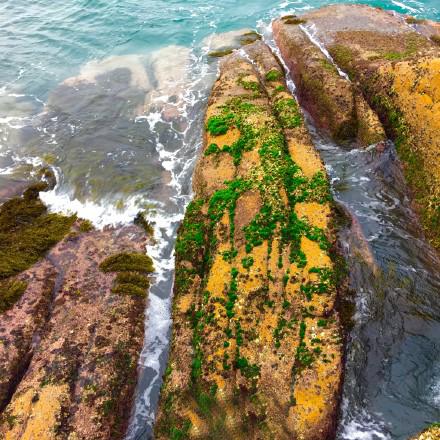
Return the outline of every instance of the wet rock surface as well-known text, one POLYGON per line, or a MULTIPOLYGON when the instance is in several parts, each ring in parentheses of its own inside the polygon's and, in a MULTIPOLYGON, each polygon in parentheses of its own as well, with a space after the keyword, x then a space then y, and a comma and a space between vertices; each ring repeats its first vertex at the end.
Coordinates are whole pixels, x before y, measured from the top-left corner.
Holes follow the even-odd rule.
POLYGON ((312 143, 296 101, 287 91, 283 71, 266 45, 258 42, 245 47, 245 51, 231 55, 223 60, 219 79, 213 89, 207 110, 204 149, 199 160, 194 177, 195 198, 188 208, 176 243, 176 271, 173 312, 173 332, 169 364, 164 380, 155 430, 157 439, 176 438, 279 438, 325 439, 334 435, 340 389, 342 365, 342 330, 335 304, 341 284, 340 269, 334 247, 335 241, 332 205, 325 169, 312 143))
MULTIPOLYGON (((119 256, 136 255, 136 261, 148 262, 144 253, 147 235, 139 226, 131 226, 95 230, 89 223, 72 218, 63 238, 35 264, 6 281, 22 284, 22 293, 0 316, 0 437, 10 439, 47 439, 51 438, 88 439, 123 438, 131 410, 132 396, 136 381, 137 359, 142 346, 144 327, 144 312, 148 282, 145 276, 152 268, 134 267, 131 257, 130 266, 113 267, 110 272, 101 263, 110 257, 119 256), (135 291, 132 284, 140 282, 143 288, 135 291)), ((18 210, 17 219, 23 213, 18 210)))
POLYGON ((440 438, 440 426, 433 426, 422 433, 418 436, 413 438, 413 440, 435 440, 439 438, 440 438))
POLYGON ((302 106, 311 114, 318 127, 328 132, 336 141, 353 146, 367 146, 385 139, 385 132, 376 114, 372 111, 358 87, 339 71, 330 58, 318 46, 313 38, 314 28, 308 28, 308 21, 299 19, 292 23, 288 18, 281 18, 273 23, 274 35, 282 55, 290 70, 298 91, 298 97, 302 106))
MULTIPOLYGON (((300 25, 289 25, 281 20, 274 22, 274 33, 283 55, 297 77, 307 76, 317 63, 313 56, 305 63, 298 62, 297 58, 302 59, 302 53, 310 49, 312 43, 305 38, 306 32, 312 35, 329 54, 337 67, 347 74, 350 80, 350 85, 330 87, 338 92, 350 88, 360 93, 379 117, 385 128, 388 136, 395 141, 399 156, 404 166, 405 176, 413 191, 415 203, 427 235, 433 245, 439 247, 439 192, 440 188, 439 151, 439 92, 440 80, 438 34, 438 23, 416 19, 363 5, 334 5, 300 16, 304 23, 300 25), (304 48, 300 47, 303 41, 304 48)), ((310 113, 324 129, 330 125, 325 120, 330 118, 331 112, 323 111, 324 106, 319 107, 319 111, 309 105, 310 113)), ((308 108, 307 96, 317 92, 299 80, 299 96, 305 96, 304 105, 308 108)), ((322 67, 317 75, 336 78, 338 72, 322 67)), ((339 101, 330 92, 326 92, 324 102, 328 99, 332 107, 339 101)))

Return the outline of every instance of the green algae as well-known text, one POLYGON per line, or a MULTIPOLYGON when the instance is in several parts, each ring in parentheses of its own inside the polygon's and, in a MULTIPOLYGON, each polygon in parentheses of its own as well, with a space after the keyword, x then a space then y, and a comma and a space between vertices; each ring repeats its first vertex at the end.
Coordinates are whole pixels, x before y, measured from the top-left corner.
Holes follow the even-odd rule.
POLYGON ((100 269, 104 272, 123 272, 127 271, 131 272, 150 273, 154 270, 151 258, 145 254, 133 252, 122 252, 108 257, 100 263, 100 269))
POLYGON ((421 24, 425 23, 426 20, 417 18, 415 17, 409 17, 405 19, 408 24, 421 24))
POLYGON ((229 114, 225 114, 220 116, 212 116, 207 122, 207 130, 211 135, 216 136, 222 135, 226 134, 231 124, 231 120, 233 119, 233 115, 229 114))
POLYGON ((432 42, 439 46, 440 46, 440 35, 431 35, 430 39, 431 39, 432 42))
POLYGON ((355 59, 355 53, 349 48, 343 45, 338 44, 334 44, 329 48, 329 52, 332 57, 338 66, 349 76, 350 80, 352 80, 356 77, 356 72, 353 66, 353 62, 355 59))
POLYGON ((229 104, 223 108, 221 114, 208 119, 206 129, 211 135, 216 136, 226 134, 229 129, 234 126, 240 131, 240 138, 231 144, 233 145, 224 145, 221 150, 216 144, 209 145, 204 154, 207 155, 222 153, 222 152, 229 153, 232 157, 236 166, 240 164, 242 156, 245 151, 250 151, 255 146, 257 137, 251 125, 246 122, 246 117, 253 112, 258 112, 258 108, 252 104, 243 103, 240 99, 232 99, 229 104))
POLYGON ((66 235, 74 221, 76 217, 66 217, 56 214, 50 214, 38 196, 39 192, 47 188, 46 184, 38 184, 30 187, 26 190, 22 197, 18 197, 5 202, 0 209, 0 280, 16 274, 28 268, 38 261, 49 249, 66 235))
POLYGON ((146 212, 138 212, 134 220, 134 224, 140 227, 145 231, 147 235, 152 236, 150 237, 154 236, 154 230, 153 226, 151 222, 147 220, 146 216, 146 212))
POLYGON ((91 231, 95 229, 92 222, 89 220, 81 220, 79 227, 79 231, 82 233, 86 233, 91 231))
POLYGON ((39 197, 39 192, 48 189, 48 183, 42 182, 30 186, 24 193, 22 197, 16 197, 5 202, 0 208, 0 313, 11 307, 21 296, 24 292, 26 287, 24 282, 9 278, 29 268, 45 255, 48 250, 57 243, 67 234, 75 220, 75 216, 69 217, 49 213, 39 197))
POLYGON ((254 43, 254 42, 262 39, 262 36, 258 33, 255 31, 249 31, 251 32, 247 32, 240 36, 240 45, 242 45, 242 46, 254 43))
POLYGON ((12 279, 8 279, 4 280, 0 280, 0 315, 6 311, 11 308, 22 295, 25 291, 27 287, 27 283, 24 281, 12 279))
POLYGON ((118 272, 112 288, 113 293, 121 295, 126 295, 145 298, 149 284, 148 274, 154 271, 152 260, 149 256, 141 253, 128 252, 124 252, 108 257, 100 263, 100 268, 104 273, 118 272))
POLYGON ((201 214, 201 208, 204 202, 203 200, 194 200, 188 205, 185 217, 176 241, 176 247, 175 245, 176 254, 184 256, 187 260, 195 263, 201 259, 199 257, 205 241, 206 235, 205 227, 204 223, 200 221, 202 217, 201 214))
MULTIPOLYGON (((270 81, 279 81, 283 76, 283 74, 277 69, 273 69, 266 73, 265 77, 266 81, 272 82, 270 81)), ((283 88, 284 90, 284 87, 283 88)))
POLYGON ((254 92, 253 97, 256 97, 260 95, 261 91, 261 86, 259 82, 255 81, 247 81, 242 78, 237 79, 237 84, 241 86, 246 90, 254 92))
POLYGON ((277 100, 274 105, 274 109, 276 113, 283 128, 294 128, 299 127, 302 123, 302 117, 297 103, 295 99, 291 98, 286 98, 277 100))
POLYGON ((308 21, 303 19, 295 15, 287 15, 282 17, 282 20, 284 24, 287 24, 296 25, 304 24, 308 21))
MULTIPOLYGON (((283 129, 296 129, 304 123, 296 101, 290 98, 281 98, 272 104, 272 112, 268 114, 267 109, 252 102, 252 94, 230 99, 219 109, 219 114, 209 117, 205 130, 213 136, 225 135, 233 126, 239 130, 241 136, 233 145, 220 148, 216 143, 211 143, 205 150, 204 155, 230 154, 234 159, 235 167, 240 164, 243 153, 257 147, 261 164, 251 171, 249 175, 224 182, 223 188, 217 190, 207 199, 195 199, 188 209, 177 239, 176 258, 175 296, 194 292, 195 298, 186 316, 191 331, 192 357, 190 374, 191 384, 182 394, 172 391, 166 376, 163 388, 164 416, 160 417, 155 431, 168 439, 175 435, 179 438, 187 438, 191 424, 185 416, 180 415, 175 405, 184 401, 185 408, 189 404, 211 429, 214 418, 210 417, 214 410, 219 414, 218 402, 208 392, 214 385, 205 381, 205 373, 216 368, 212 362, 207 360, 205 353, 206 336, 216 319, 211 311, 219 303, 224 309, 227 324, 220 329, 225 339, 221 344, 226 349, 235 341, 235 351, 223 355, 218 361, 224 365, 219 373, 224 377, 238 372, 247 382, 237 394, 242 399, 246 389, 256 392, 261 367, 246 357, 242 346, 258 336, 243 330, 236 307, 240 292, 238 280, 246 274, 254 263, 252 249, 268 241, 270 251, 275 233, 280 235, 280 250, 285 247, 289 248, 290 261, 303 268, 307 263, 306 257, 301 250, 301 238, 306 237, 318 243, 322 249, 329 250, 330 244, 323 229, 311 226, 306 219, 299 219, 294 210, 295 204, 301 202, 315 202, 323 204, 331 200, 329 185, 324 172, 318 172, 310 178, 305 177, 300 169, 290 156, 283 129), (235 247, 235 213, 237 202, 247 191, 257 192, 262 202, 259 211, 243 229, 247 256, 231 267, 229 280, 225 280, 225 297, 215 298, 206 289, 207 276, 217 244, 214 233, 226 212, 229 217, 229 235, 230 249, 221 253, 223 260, 232 264, 237 254, 235 247), (284 190, 288 200, 288 207, 280 196, 280 190, 284 190), (201 281, 194 285, 195 274, 200 275, 201 281)), ((291 316, 280 316, 274 336, 276 350, 280 348, 283 337, 294 329, 299 320, 291 316)), ((330 291, 333 278, 325 268, 315 268, 319 280, 308 287, 312 294, 325 294, 330 291)), ((303 335, 301 349, 297 354, 296 362, 298 369, 307 367, 319 356, 320 348, 316 346, 306 347, 303 335)), ((275 310, 278 305, 268 297, 269 288, 266 284, 256 295, 261 299, 261 307, 269 307, 275 310)), ((291 304, 281 293, 282 313, 290 313, 291 304)), ((286 272, 283 282, 284 289, 290 278, 286 272)), ((313 316, 311 306, 307 316, 313 316)), ((264 415, 260 424, 264 426, 264 415)), ((280 269, 283 263, 279 261, 280 269)))
POLYGON ((226 48, 224 49, 218 50, 209 52, 208 55, 210 57, 216 58, 220 58, 228 55, 232 53, 234 49, 232 48, 226 48))

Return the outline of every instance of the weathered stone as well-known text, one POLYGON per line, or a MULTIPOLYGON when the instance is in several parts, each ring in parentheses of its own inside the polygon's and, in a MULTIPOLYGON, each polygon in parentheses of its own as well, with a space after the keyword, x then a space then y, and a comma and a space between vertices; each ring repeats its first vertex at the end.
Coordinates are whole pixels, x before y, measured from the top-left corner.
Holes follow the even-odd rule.
POLYGON ((273 22, 274 36, 284 59, 288 66, 295 82, 300 103, 312 116, 319 127, 329 132, 336 141, 355 145, 366 146, 384 140, 385 134, 376 114, 372 111, 359 89, 351 82, 340 74, 333 63, 309 37, 311 31, 307 29, 308 24, 299 26, 290 24, 283 18, 273 22))
POLYGON ((423 432, 418 436, 416 436, 411 440, 438 440, 440 437, 440 427, 438 423, 430 428, 423 432))
POLYGON ((335 302, 339 286, 336 275, 338 269, 332 261, 330 247, 335 240, 332 224, 332 209, 325 170, 313 146, 297 104, 287 90, 282 69, 268 48, 261 41, 246 47, 247 58, 235 53, 222 60, 220 76, 213 89, 207 110, 205 146, 198 163, 194 183, 195 198, 188 209, 177 238, 173 318, 173 331, 169 364, 164 380, 155 430, 155 438, 210 438, 218 433, 227 438, 325 439, 334 433, 339 398, 342 366, 342 333, 335 302))
MULTIPOLYGON (((308 25, 313 26, 314 34, 328 50, 339 67, 349 75, 352 81, 379 116, 389 136, 395 141, 399 156, 404 166, 405 176, 413 191, 415 206, 420 215, 426 234, 434 246, 440 248, 440 48, 431 37, 439 34, 439 22, 409 20, 404 16, 364 5, 345 5, 339 4, 316 10, 304 16, 308 25)), ((292 30, 283 33, 278 32, 280 45, 288 45, 292 30)), ((294 55, 284 50, 287 60, 294 55)), ((284 29, 285 25, 277 24, 284 29)))
POLYGON ((137 226, 96 230, 84 221, 76 221, 69 234, 51 249, 40 261, 14 278, 27 285, 18 301, 0 315, 0 437, 11 439, 45 439, 56 438, 97 439, 123 438, 130 414, 137 373, 137 359, 142 347, 146 287, 143 295, 133 295, 129 281, 133 280, 146 286, 148 281, 133 272, 118 277, 126 284, 115 284, 115 273, 104 273, 99 264, 111 255, 137 252, 145 259, 143 255, 147 238, 145 232, 137 226), (124 295, 123 286, 128 289, 124 295))

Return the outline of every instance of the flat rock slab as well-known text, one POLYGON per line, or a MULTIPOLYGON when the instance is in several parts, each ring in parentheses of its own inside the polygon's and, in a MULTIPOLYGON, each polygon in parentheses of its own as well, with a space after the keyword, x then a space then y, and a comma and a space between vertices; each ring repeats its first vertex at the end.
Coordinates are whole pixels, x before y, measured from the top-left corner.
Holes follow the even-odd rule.
POLYGON ((242 439, 323 439, 332 436, 335 430, 342 372, 342 331, 335 305, 340 285, 336 275, 338 269, 332 258, 335 239, 332 223, 333 213, 325 169, 313 145, 297 103, 287 90, 283 70, 267 46, 258 41, 237 53, 222 59, 220 76, 213 88, 207 111, 204 148, 199 159, 194 180, 195 197, 187 210, 176 244, 176 270, 173 312, 173 331, 169 364, 164 380, 155 430, 155 438, 210 438, 218 432, 225 438, 242 439))
POLYGON ((136 381, 137 361, 143 342, 145 297, 112 293, 115 274, 102 272, 98 266, 106 257, 123 252, 145 253, 146 235, 142 229, 136 226, 79 232, 79 224, 75 224, 70 234, 60 242, 37 264, 19 275, 19 279, 28 282, 28 287, 17 303, 0 317, 0 395, 4 406, 0 426, 0 437, 11 439, 47 439, 51 438, 88 439, 123 438, 131 409, 132 397, 136 381))

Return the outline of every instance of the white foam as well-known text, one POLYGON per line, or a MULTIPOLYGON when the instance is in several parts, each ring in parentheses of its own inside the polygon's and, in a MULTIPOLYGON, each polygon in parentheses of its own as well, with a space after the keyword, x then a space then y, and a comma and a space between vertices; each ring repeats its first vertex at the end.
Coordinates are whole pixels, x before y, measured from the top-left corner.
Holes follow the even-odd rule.
POLYGON ((76 198, 72 198, 69 194, 57 188, 50 191, 40 193, 40 198, 48 207, 50 211, 61 213, 68 215, 76 214, 81 218, 89 220, 97 227, 103 227, 107 225, 111 225, 116 226, 132 222, 137 213, 141 210, 143 200, 135 196, 129 197, 124 200, 124 208, 120 209, 116 208, 114 200, 102 200, 98 203, 91 201, 81 201, 76 198))
POLYGON ((412 7, 395 0, 391 0, 392 3, 397 6, 405 10, 407 10, 414 13, 418 13, 419 12, 417 9, 413 8, 412 7))
POLYGON ((328 51, 322 43, 317 36, 317 32, 316 25, 313 23, 309 25, 299 25, 299 26, 313 44, 317 46, 320 50, 326 57, 335 67, 338 71, 339 75, 348 81, 350 81, 349 77, 344 71, 340 69, 338 65, 336 64, 328 51))
POLYGON ((345 425, 344 430, 341 436, 341 439, 346 440, 391 440, 391 437, 387 434, 383 432, 380 428, 372 423, 359 422, 355 420, 352 420, 345 425))

